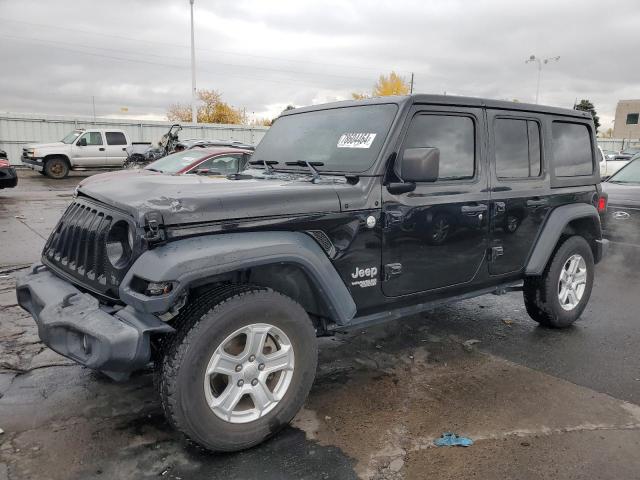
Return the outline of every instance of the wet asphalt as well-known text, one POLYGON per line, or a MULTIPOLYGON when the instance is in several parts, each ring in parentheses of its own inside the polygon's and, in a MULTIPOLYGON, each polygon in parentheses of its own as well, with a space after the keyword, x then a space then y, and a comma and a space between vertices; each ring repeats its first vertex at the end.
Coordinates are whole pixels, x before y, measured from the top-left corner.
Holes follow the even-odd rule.
POLYGON ((44 241, 67 204, 82 173, 58 182, 22 170, 19 188, 0 191, 0 429, 0 480, 30 478, 115 478, 232 479, 469 478, 640 478, 640 406, 640 278, 640 247, 613 245, 608 259, 598 267, 591 300, 580 322, 563 332, 540 328, 526 316, 520 293, 483 297, 454 304, 385 325, 321 340, 317 379, 306 405, 289 428, 261 446, 238 454, 212 455, 191 446, 169 428, 161 414, 150 372, 141 372, 124 384, 116 384, 53 353, 39 343, 32 320, 16 306, 13 285, 16 274, 38 258, 44 241), (468 449, 439 449, 432 446, 433 439, 448 429, 471 436, 477 443, 468 449))

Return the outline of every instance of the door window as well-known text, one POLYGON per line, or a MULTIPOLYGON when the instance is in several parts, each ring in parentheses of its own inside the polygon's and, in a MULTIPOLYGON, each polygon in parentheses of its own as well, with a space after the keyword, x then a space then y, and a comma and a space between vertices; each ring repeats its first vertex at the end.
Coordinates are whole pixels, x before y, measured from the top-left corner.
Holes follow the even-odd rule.
POLYGON ((100 132, 88 132, 84 134, 83 134, 78 141, 79 142, 83 139, 87 140, 86 141, 87 146, 90 146, 103 145, 102 136, 100 132))
POLYGON ((106 140, 108 145, 127 145, 127 143, 125 135, 121 132, 105 132, 106 140))
POLYGON ((541 156, 539 128, 537 122, 527 120, 499 118, 494 121, 494 144, 497 178, 521 178, 538 177, 541 173, 541 156))
POLYGON ((440 159, 438 181, 469 179, 473 178, 475 173, 475 128, 473 119, 466 116, 422 114, 413 118, 405 139, 404 148, 419 148, 434 147, 440 149, 440 159))
POLYGON ((225 175, 235 173, 238 171, 238 156, 221 156, 208 159, 203 162, 190 172, 188 173, 194 173, 198 170, 209 170, 209 174, 218 174, 225 175))
POLYGON ((557 176, 562 177, 589 175, 593 174, 593 156, 590 133, 588 127, 582 124, 563 122, 553 122, 552 126, 553 140, 553 151, 555 172, 557 176))

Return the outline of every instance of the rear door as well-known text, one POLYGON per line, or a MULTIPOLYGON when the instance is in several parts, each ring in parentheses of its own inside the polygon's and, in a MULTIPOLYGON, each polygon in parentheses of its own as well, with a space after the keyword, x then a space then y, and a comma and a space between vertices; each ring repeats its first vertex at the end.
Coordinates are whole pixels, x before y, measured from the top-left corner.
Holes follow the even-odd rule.
POLYGON ((383 219, 382 258, 384 282, 383 291, 386 296, 397 296, 459 285, 471 282, 481 269, 487 248, 488 234, 488 184, 484 142, 485 123, 482 109, 453 107, 415 106, 412 112, 399 155, 407 148, 434 147, 440 149, 440 168, 438 180, 434 182, 417 183, 414 192, 393 195, 383 186, 383 219))
POLYGON ((491 242, 489 271, 493 276, 518 272, 522 270, 550 208, 550 185, 549 176, 544 166, 543 143, 542 135, 543 117, 535 114, 514 114, 508 111, 488 110, 487 115, 489 131, 489 156, 491 164, 491 242))
POLYGON ((106 145, 106 164, 112 166, 122 166, 127 157, 126 147, 127 149, 127 140, 125 134, 119 131, 105 131, 106 145))

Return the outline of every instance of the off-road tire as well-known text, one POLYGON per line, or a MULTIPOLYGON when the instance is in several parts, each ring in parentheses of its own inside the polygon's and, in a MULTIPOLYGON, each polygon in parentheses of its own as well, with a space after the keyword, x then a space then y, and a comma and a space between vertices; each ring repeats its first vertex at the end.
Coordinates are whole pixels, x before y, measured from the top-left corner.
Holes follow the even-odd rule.
POLYGON ((177 334, 163 344, 156 371, 158 387, 164 412, 170 424, 199 446, 212 451, 236 451, 246 449, 264 441, 289 423, 303 405, 314 380, 317 362, 317 347, 315 331, 309 316, 299 304, 286 296, 267 288, 249 286, 245 287, 223 287, 206 292, 187 305, 176 319, 177 334), (240 327, 257 322, 267 322, 282 330, 291 340, 295 356, 295 367, 291 382, 284 396, 272 410, 259 419, 246 423, 230 423, 216 416, 207 403, 204 392, 203 381, 208 362, 216 348, 232 333, 240 327))
POLYGON ((69 165, 67 160, 61 157, 56 157, 46 160, 44 167, 44 173, 47 177, 55 179, 62 179, 68 176, 69 170, 69 165))
POLYGON ((527 312, 532 319, 543 326, 553 328, 566 328, 573 324, 581 315, 589 300, 593 285, 594 277, 594 264, 593 253, 587 241, 582 236, 570 236, 559 244, 541 276, 526 277, 524 284, 524 301, 527 312), (585 261, 587 273, 585 290, 578 304, 571 310, 564 310, 558 297, 558 284, 561 272, 566 262, 573 254, 580 254, 585 261))

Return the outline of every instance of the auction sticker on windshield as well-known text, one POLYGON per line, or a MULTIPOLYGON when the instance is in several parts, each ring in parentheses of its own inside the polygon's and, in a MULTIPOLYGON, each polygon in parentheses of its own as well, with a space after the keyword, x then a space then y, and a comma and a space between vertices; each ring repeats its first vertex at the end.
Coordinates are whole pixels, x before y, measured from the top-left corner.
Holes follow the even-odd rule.
POLYGON ((376 133, 344 133, 339 139, 337 144, 337 148, 370 148, 376 136, 376 133))

